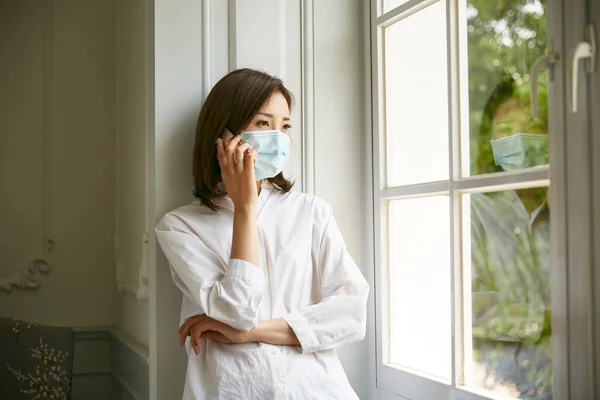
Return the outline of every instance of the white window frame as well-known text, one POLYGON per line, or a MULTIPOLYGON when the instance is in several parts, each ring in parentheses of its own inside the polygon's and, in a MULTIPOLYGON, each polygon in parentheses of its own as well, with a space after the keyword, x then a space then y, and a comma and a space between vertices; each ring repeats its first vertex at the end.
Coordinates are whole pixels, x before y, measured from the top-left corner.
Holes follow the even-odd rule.
MULTIPOLYGON (((459 32, 458 24, 467 22, 460 9, 465 10, 466 0, 447 0, 449 107, 449 179, 445 181, 385 189, 383 178, 385 157, 384 144, 382 36, 383 28, 439 0, 411 0, 383 14, 383 0, 371 0, 364 8, 365 16, 363 22, 371 58, 365 62, 365 75, 371 90, 371 112, 365 120, 373 135, 365 140, 364 166, 367 172, 364 177, 368 189, 364 205, 373 218, 365 220, 365 232, 372 234, 371 239, 365 241, 365 261, 375 267, 366 275, 372 285, 369 307, 369 327, 367 339, 369 399, 491 399, 475 389, 462 387, 462 349, 461 318, 462 287, 461 254, 462 234, 460 221, 462 208, 460 194, 548 185, 552 180, 551 201, 553 212, 551 221, 552 249, 552 270, 551 279, 553 322, 553 343, 554 399, 594 398, 593 376, 600 376, 600 368, 593 367, 600 357, 600 350, 596 349, 596 358, 589 345, 600 346, 599 333, 593 331, 592 326, 600 326, 598 319, 594 318, 594 304, 600 304, 600 295, 593 290, 592 204, 592 155, 581 151, 592 145, 586 127, 598 131, 597 114, 592 127, 588 125, 590 104, 586 104, 578 114, 568 114, 566 100, 567 54, 564 50, 573 48, 584 37, 580 29, 563 27, 582 27, 586 21, 586 2, 595 3, 591 0, 557 1, 554 8, 548 6, 548 41, 552 43, 552 50, 562 55, 554 67, 554 83, 550 85, 549 110, 551 169, 547 167, 509 173, 461 178, 461 155, 460 128, 468 126, 467 80, 460 78, 466 74, 466 39, 459 32), (384 199, 431 195, 441 193, 450 193, 452 264, 452 346, 453 361, 451 385, 384 365, 383 361, 385 321, 382 317, 386 309, 383 299, 387 296, 382 263, 382 210, 386 209, 384 199), (565 132, 573 132, 568 139, 565 132)), ((600 7, 591 8, 597 21, 600 7)), ((579 97, 580 104, 586 93, 586 86, 580 85, 584 95, 579 97)), ((596 216, 596 231, 600 231, 599 220, 596 216)), ((600 267, 594 269, 600 277, 600 267)))

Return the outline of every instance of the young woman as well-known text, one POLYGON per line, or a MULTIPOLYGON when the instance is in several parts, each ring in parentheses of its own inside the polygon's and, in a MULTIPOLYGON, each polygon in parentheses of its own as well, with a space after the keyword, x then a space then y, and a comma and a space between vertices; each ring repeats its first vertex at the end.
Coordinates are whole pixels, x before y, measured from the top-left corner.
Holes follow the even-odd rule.
POLYGON ((214 86, 201 110, 197 126, 193 165, 195 202, 166 214, 156 227, 158 240, 170 263, 174 282, 184 294, 181 313, 180 344, 186 344, 188 363, 183 399, 356 399, 336 354, 335 348, 363 338, 365 333, 366 305, 369 288, 359 269, 349 255, 329 205, 315 196, 291 192, 293 184, 284 178, 282 171, 289 152, 290 109, 292 105, 292 96, 279 79, 255 70, 243 69, 229 73, 214 86))

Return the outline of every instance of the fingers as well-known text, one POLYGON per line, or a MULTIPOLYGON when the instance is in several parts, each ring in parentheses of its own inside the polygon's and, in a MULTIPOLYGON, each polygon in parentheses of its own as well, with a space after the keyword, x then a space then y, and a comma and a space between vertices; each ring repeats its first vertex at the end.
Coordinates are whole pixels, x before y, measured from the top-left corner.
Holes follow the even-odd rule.
POLYGON ((217 157, 220 165, 222 169, 227 167, 228 163, 225 150, 225 145, 222 139, 218 138, 216 143, 217 149, 217 157))
POLYGON ((233 159, 233 155, 236 148, 239 144, 240 143, 242 138, 241 135, 237 135, 227 142, 226 147, 226 154, 232 158, 230 159, 233 159))
POLYGON ((191 317, 185 320, 185 321, 178 330, 178 334, 180 334, 180 338, 179 342, 180 346, 183 346, 187 337, 190 333, 192 328, 197 324, 207 318, 205 315, 200 315, 198 316, 191 317))
POLYGON ((254 182, 256 181, 255 174, 254 166, 255 166, 257 160, 258 154, 256 151, 252 150, 252 151, 248 152, 244 163, 244 173, 248 179, 254 182))
MULTIPOLYGON (((247 166, 254 167, 255 164, 258 156, 258 152, 254 150, 250 150, 247 154, 246 157, 246 161, 245 165, 247 166)), ((255 168, 251 168, 253 172, 254 169, 255 168)))
POLYGON ((237 160, 245 160, 247 154, 252 148, 249 144, 240 142, 242 141, 241 135, 237 135, 226 142, 220 139, 217 139, 217 146, 218 158, 221 169, 228 168, 234 171, 240 172, 244 170, 244 162, 234 162, 237 160))
POLYGON ((199 343, 202 336, 204 332, 209 331, 214 327, 215 321, 209 318, 204 319, 193 327, 190 333, 191 344, 193 348, 196 355, 200 353, 199 343))
POLYGON ((184 323, 178 330, 178 333, 180 336, 179 342, 180 346, 183 346, 185 342, 186 338, 189 334, 190 331, 193 326, 193 318, 188 318, 184 323))
POLYGON ((240 144, 235 150, 234 155, 234 159, 242 160, 242 162, 237 163, 236 164, 234 160, 234 165, 236 169, 236 171, 243 171, 244 167, 244 161, 246 157, 248 151, 252 149, 250 145, 248 144, 240 144))
POLYGON ((216 332, 214 331, 206 331, 201 334, 201 339, 203 339, 214 340, 214 336, 216 332))

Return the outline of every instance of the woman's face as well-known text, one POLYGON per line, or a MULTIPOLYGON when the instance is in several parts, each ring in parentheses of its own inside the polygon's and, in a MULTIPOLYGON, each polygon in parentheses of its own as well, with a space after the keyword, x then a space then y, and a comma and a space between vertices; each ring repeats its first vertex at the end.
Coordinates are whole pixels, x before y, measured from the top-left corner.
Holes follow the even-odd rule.
POLYGON ((256 131, 279 130, 286 135, 291 127, 290 112, 286 99, 281 92, 276 92, 271 97, 253 118, 249 124, 243 129, 246 131, 256 131))
MULTIPOLYGON (((275 92, 243 130, 246 131, 263 131, 278 130, 285 134, 289 134, 291 127, 290 112, 287 101, 281 92, 275 92)), ((225 141, 230 139, 234 136, 228 131, 226 131, 221 138, 225 141)))
POLYGON ((510 136, 516 133, 525 133, 548 134, 543 120, 534 120, 531 114, 530 107, 514 99, 510 99, 498 107, 492 118, 492 139, 497 140, 507 136, 510 136))

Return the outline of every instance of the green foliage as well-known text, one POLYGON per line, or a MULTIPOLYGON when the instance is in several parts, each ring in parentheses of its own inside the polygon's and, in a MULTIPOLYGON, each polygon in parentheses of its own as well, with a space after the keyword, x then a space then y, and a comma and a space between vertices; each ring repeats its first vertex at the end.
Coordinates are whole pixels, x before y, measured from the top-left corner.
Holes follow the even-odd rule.
MULTIPOLYGON (((490 144, 491 134, 491 111, 508 97, 513 97, 524 105, 530 106, 530 72, 535 60, 546 53, 546 0, 468 0, 467 7, 469 116, 471 174, 499 172, 494 162, 490 144)), ((537 343, 522 343, 523 350, 534 357, 519 364, 521 369, 517 376, 496 376, 497 380, 518 387, 522 399, 552 399, 551 337, 550 326, 545 326, 545 333, 537 343)), ((475 339, 473 352, 474 357, 494 369, 506 362, 506 352, 501 342, 489 347, 491 342, 479 345, 480 339, 475 339)), ((540 114, 547 117, 546 74, 540 76, 540 114)), ((474 327, 474 334, 480 338, 493 337, 493 332, 478 332, 491 327, 474 327)), ((507 312, 502 318, 504 323, 512 319, 507 312)))
MULTIPOLYGON (((478 165, 494 166, 488 137, 482 137, 481 125, 484 109, 494 90, 503 80, 513 78, 517 92, 524 93, 524 89, 529 90, 531 68, 536 59, 546 53, 546 1, 528 0, 468 0, 468 12, 467 31, 468 35, 469 111, 470 119, 469 123, 470 139, 471 173, 494 172, 493 166, 484 171, 478 171, 478 165)), ((540 99, 541 112, 546 111, 545 92, 542 91, 540 99)), ((544 86, 545 73, 540 80, 544 86)))

